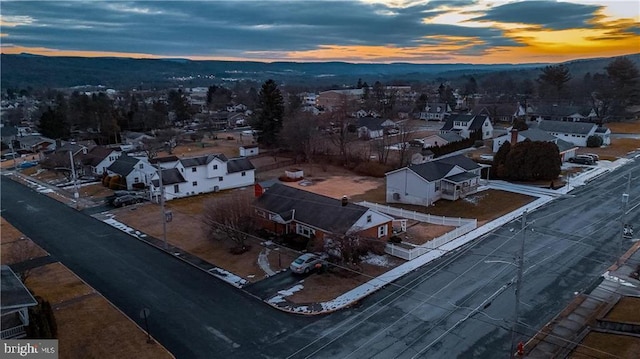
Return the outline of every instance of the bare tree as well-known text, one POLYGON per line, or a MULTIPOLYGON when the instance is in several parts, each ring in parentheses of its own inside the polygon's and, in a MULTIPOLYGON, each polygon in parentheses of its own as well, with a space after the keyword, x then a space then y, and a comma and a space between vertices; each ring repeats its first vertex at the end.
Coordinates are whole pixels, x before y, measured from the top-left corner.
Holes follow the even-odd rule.
POLYGON ((387 162, 390 150, 390 146, 393 144, 393 140, 391 136, 389 136, 386 132, 379 138, 370 140, 370 147, 373 152, 375 152, 379 163, 382 164, 386 164, 387 162))
POLYGON ((384 254, 384 250, 386 245, 386 241, 373 238, 367 238, 358 233, 351 233, 349 234, 333 236, 329 239, 325 241, 325 251, 331 256, 336 259, 339 263, 358 268, 363 258, 370 253, 379 254, 384 254))
POLYGON ((284 144, 296 154, 301 154, 312 167, 313 163, 313 154, 315 153, 322 141, 322 137, 318 128, 318 120, 311 112, 297 111, 286 116, 283 125, 280 136, 284 144))
POLYGON ((405 122, 398 125, 398 132, 395 137, 395 141, 397 141, 399 162, 400 167, 404 166, 408 163, 409 159, 409 153, 410 147, 409 142, 417 137, 418 128, 414 125, 405 122))
POLYGON ((355 131, 350 131, 349 117, 355 108, 355 101, 349 100, 346 95, 341 95, 340 103, 336 110, 329 113, 328 115, 331 131, 329 137, 331 141, 338 149, 339 153, 343 160, 343 163, 347 163, 349 158, 350 144, 355 141, 357 137, 355 131))
MULTIPOLYGON (((42 254, 42 250, 34 242, 29 239, 21 236, 20 238, 10 243, 7 249, 3 244, 4 253, 3 257, 5 264, 14 264, 26 261, 37 257, 42 254)), ((32 271, 28 269, 22 271, 18 274, 23 282, 27 282, 26 281, 32 271)))
POLYGON ((257 224, 252 203, 253 199, 246 191, 235 191, 225 196, 206 203, 202 220, 206 237, 210 239, 224 240, 228 239, 234 242, 236 246, 233 250, 240 253, 244 252, 247 248, 245 241, 256 228, 257 224))

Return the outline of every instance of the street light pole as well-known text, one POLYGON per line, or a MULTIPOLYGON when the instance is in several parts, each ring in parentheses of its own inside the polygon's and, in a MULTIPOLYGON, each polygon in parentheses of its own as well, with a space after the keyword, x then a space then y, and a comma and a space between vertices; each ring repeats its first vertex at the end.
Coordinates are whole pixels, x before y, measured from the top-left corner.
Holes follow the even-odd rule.
POLYGON ((623 244, 625 236, 626 216, 627 209, 629 200, 630 187, 631 179, 631 171, 628 174, 628 180, 627 185, 626 192, 622 194, 622 202, 621 225, 621 234, 619 243, 618 247, 618 257, 616 262, 619 266, 621 264, 621 260, 623 248, 623 244))
POLYGON ((521 229, 522 233, 520 250, 518 258, 518 265, 516 282, 515 297, 515 318, 514 322, 512 326, 511 335, 511 346, 510 357, 515 359, 516 343, 516 337, 518 332, 519 322, 519 312, 521 292, 523 271, 524 258, 524 254, 526 227, 526 223, 527 211, 525 210, 522 217, 521 229))
POLYGON ((160 163, 158 163, 159 184, 160 188, 160 201, 162 217, 163 229, 163 239, 164 249, 166 250, 168 249, 167 236, 167 232, 166 225, 167 221, 165 209, 164 191, 164 187, 162 179, 162 169, 160 165, 160 163))
POLYGON ((69 153, 72 176, 74 188, 74 196, 76 203, 76 207, 80 206, 79 205, 79 194, 77 184, 77 178, 75 170, 75 166, 74 164, 72 151, 70 149, 69 153))

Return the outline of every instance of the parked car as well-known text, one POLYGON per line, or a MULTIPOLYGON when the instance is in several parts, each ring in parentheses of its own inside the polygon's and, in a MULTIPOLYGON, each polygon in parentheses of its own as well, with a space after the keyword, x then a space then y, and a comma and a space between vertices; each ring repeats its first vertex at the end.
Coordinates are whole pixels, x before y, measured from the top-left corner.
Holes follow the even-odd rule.
POLYGON ((593 165, 594 163, 594 161, 591 157, 582 155, 577 155, 577 156, 570 158, 569 157, 569 162, 579 164, 589 165, 593 165))
POLYGON ((298 274, 307 273, 315 269, 316 264, 322 264, 326 257, 319 255, 311 253, 307 253, 300 256, 292 262, 290 266, 290 270, 294 273, 298 274))
POLYGON ((122 196, 116 197, 113 201, 113 205, 117 207, 121 207, 137 203, 141 203, 145 199, 143 197, 136 195, 124 195, 122 196))
POLYGON ((588 156, 592 158, 594 162, 597 162, 599 160, 599 156, 596 154, 591 153, 587 153, 585 154, 584 155, 584 156, 588 156))

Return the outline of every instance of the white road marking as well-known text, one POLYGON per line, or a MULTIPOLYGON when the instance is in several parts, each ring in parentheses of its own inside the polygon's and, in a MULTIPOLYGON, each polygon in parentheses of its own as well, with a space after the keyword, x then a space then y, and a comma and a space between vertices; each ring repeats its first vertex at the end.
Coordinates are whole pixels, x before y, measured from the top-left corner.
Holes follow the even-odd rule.
POLYGON ((221 339, 229 344, 234 348, 239 348, 241 344, 234 343, 231 339, 227 337, 221 332, 212 327, 208 326, 205 326, 206 329, 217 337, 221 339))

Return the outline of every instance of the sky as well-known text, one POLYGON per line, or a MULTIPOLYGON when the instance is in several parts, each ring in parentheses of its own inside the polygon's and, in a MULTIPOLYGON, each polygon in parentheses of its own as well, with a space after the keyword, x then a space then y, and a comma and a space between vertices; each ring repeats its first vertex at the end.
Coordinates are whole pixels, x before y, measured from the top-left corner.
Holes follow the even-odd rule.
POLYGON ((54 56, 108 56, 142 58, 186 58, 196 60, 296 61, 300 62, 341 61, 360 63, 410 62, 415 63, 472 63, 476 64, 554 62, 640 53, 640 3, 636 0, 381 0, 299 0, 121 1, 58 1, 2 0, 0 7, 0 38, 2 54, 27 53, 54 56))

